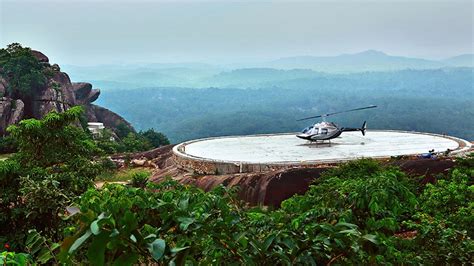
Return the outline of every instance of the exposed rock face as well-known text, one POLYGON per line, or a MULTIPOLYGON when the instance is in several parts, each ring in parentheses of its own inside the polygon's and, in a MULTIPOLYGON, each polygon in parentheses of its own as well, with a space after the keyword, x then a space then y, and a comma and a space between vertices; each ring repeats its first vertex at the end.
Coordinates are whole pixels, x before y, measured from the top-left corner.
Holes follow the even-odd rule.
POLYGON ((41 118, 48 113, 52 111, 63 112, 73 106, 80 105, 84 106, 86 110, 86 114, 90 122, 102 122, 106 127, 115 131, 116 127, 121 124, 127 126, 130 130, 134 131, 133 127, 124 119, 117 114, 107 109, 91 104, 100 96, 100 90, 92 88, 92 84, 83 82, 75 83, 71 82, 69 76, 65 73, 60 71, 60 67, 55 64, 50 66, 48 57, 41 52, 32 50, 32 53, 52 74, 44 86, 37 88, 33 88, 33 93, 30 97, 23 99, 17 99, 10 95, 7 90, 8 85, 6 81, 0 78, 0 116, 0 134, 4 136, 7 127, 12 124, 18 123, 20 120, 28 118, 41 118))
POLYGON ((73 83, 72 85, 72 89, 75 95, 76 100, 78 104, 82 105, 86 105, 91 103, 95 101, 99 96, 100 94, 100 90, 96 89, 92 89, 92 85, 89 83, 81 82, 77 82, 79 83, 73 83))
POLYGON ((40 118, 52 111, 63 112, 73 106, 77 105, 76 101, 75 96, 72 90, 72 85, 69 77, 66 73, 62 72, 55 72, 53 77, 49 79, 47 84, 44 88, 40 88, 36 89, 32 101, 33 106, 32 107, 31 114, 27 114, 35 118, 40 118))
POLYGON ((32 53, 40 62, 45 63, 49 63, 49 58, 47 56, 40 52, 35 50, 32 50, 32 53))
MULTIPOLYGON (((155 171, 150 179, 154 182, 160 182, 170 177, 183 184, 194 185, 206 191, 208 191, 217 186, 222 185, 229 187, 239 187, 237 195, 240 199, 245 201, 252 205, 280 206, 281 202, 296 194, 303 194, 308 190, 311 182, 320 176, 328 168, 296 168, 281 170, 277 170, 260 173, 252 173, 221 175, 196 175, 178 167, 173 160, 172 151, 173 144, 149 151, 135 154, 131 159, 145 159, 151 162, 147 164, 155 166, 155 171)), ((425 179, 419 181, 423 183, 433 182, 435 176, 441 173, 446 173, 453 167, 454 163, 451 158, 435 159, 407 159, 385 162, 387 164, 397 166, 403 171, 410 175, 415 176, 425 175, 425 179)))
POLYGON ((24 103, 20 100, 14 100, 9 98, 3 97, 0 100, 0 124, 1 134, 5 133, 4 131, 8 126, 9 125, 18 123, 20 121, 24 114, 24 103))

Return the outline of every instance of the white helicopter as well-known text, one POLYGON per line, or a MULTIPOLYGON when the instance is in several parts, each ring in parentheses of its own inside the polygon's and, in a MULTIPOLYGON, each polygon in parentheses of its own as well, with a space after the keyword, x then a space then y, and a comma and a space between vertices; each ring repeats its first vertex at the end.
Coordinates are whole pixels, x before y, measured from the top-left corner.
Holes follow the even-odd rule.
POLYGON ((336 138, 342 134, 342 132, 355 131, 360 131, 365 137, 365 132, 368 125, 365 120, 361 128, 356 128, 338 127, 335 123, 326 121, 326 117, 337 114, 348 112, 374 108, 378 106, 372 105, 370 106, 364 107, 331 113, 325 114, 299 119, 296 121, 300 121, 317 118, 322 118, 324 121, 317 123, 302 130, 301 134, 295 135, 299 138, 307 140, 313 142, 329 140, 336 138))

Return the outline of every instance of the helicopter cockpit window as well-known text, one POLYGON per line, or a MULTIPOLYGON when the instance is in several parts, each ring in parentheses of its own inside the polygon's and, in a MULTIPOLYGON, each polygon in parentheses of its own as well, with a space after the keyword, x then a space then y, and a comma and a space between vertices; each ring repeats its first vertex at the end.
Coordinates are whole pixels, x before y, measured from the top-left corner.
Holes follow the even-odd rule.
POLYGON ((321 134, 326 134, 324 135, 328 134, 328 129, 327 128, 323 128, 322 130, 321 128, 321 134))
POLYGON ((306 127, 306 128, 302 130, 302 133, 306 133, 310 131, 313 127, 314 126, 308 126, 310 127, 306 127))

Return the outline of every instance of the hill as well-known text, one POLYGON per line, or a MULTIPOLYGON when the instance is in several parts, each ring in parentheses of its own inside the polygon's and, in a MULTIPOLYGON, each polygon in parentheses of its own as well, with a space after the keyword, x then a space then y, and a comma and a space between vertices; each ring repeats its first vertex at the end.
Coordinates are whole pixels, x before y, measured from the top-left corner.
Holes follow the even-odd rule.
POLYGON ((461 66, 474 67, 474 54, 465 54, 461 55, 445 59, 445 60, 442 61, 453 66, 461 66))
POLYGON ((306 56, 288 57, 264 63, 265 66, 282 69, 296 69, 294 68, 310 69, 318 71, 331 72, 348 72, 401 70, 402 69, 427 69, 438 68, 446 66, 441 62, 423 59, 388 55, 382 52, 374 50, 368 50, 363 52, 352 54, 344 54, 336 56, 323 56, 319 57, 315 56, 306 56))

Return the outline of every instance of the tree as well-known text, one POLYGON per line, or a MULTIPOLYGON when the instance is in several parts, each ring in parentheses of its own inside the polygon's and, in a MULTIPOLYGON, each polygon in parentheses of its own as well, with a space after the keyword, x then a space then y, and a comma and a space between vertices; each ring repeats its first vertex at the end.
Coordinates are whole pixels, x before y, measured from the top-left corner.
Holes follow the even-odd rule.
POLYGON ((126 137, 121 140, 120 151, 123 152, 138 152, 148 150, 152 148, 152 147, 148 140, 144 137, 142 135, 131 132, 126 136, 126 137))
POLYGON ((60 236, 65 223, 59 215, 65 213, 65 207, 86 190, 93 185, 93 180, 100 171, 100 167, 92 161, 97 149, 94 143, 90 138, 81 128, 76 126, 77 120, 82 112, 82 107, 74 107, 63 113, 50 112, 42 120, 30 119, 21 121, 18 125, 11 126, 7 129, 18 145, 18 152, 10 158, 0 163, 0 192, 2 196, 0 203, 0 235, 5 236, 17 246, 22 245, 24 236, 29 229, 36 229, 56 241, 60 236))
POLYGON ((123 123, 119 123, 116 127, 115 132, 120 139, 124 138, 131 133, 134 133, 127 125, 123 123))
POLYGON ((77 106, 71 108, 64 113, 52 112, 46 115, 42 120, 32 119, 23 120, 17 125, 11 125, 7 130, 17 142, 19 151, 17 158, 22 164, 35 166, 48 167, 64 162, 71 162, 78 158, 92 158, 93 154, 97 151, 94 143, 81 127, 75 126, 78 120, 83 111, 83 107, 77 106))
POLYGON ((140 133, 139 134, 146 138, 154 148, 156 148, 164 145, 168 145, 171 143, 170 142, 166 136, 162 133, 161 132, 157 132, 152 128, 145 131, 140 131, 140 133))

